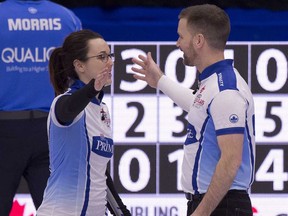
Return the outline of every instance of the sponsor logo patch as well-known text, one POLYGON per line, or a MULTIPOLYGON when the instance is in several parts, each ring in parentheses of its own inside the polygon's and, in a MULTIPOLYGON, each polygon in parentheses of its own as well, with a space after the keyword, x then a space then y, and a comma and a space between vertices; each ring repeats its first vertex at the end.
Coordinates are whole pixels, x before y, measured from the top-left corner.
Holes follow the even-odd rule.
POLYGON ((230 114, 229 121, 232 123, 237 123, 239 119, 239 118, 236 114, 232 114, 231 116, 230 114))

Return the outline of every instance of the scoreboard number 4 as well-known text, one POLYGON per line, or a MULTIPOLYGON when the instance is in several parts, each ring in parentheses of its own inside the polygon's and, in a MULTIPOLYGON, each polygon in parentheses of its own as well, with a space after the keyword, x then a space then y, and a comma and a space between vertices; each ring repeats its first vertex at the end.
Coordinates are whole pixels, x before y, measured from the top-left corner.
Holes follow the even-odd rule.
MULTIPOLYGON (((273 187, 272 187, 274 192, 280 192, 284 191, 285 185, 288 181, 288 172, 284 172, 284 157, 284 149, 275 149, 275 148, 270 150, 259 167, 256 173, 255 178, 256 182, 254 183, 256 184, 259 182, 272 182, 273 187)), ((262 190, 264 189, 263 187, 262 190)))

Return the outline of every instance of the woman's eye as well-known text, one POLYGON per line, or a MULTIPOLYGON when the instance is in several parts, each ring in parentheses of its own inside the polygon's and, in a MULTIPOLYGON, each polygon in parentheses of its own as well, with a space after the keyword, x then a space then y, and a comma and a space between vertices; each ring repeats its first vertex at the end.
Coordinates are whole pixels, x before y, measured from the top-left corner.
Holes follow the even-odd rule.
POLYGON ((99 56, 101 60, 105 60, 106 56, 104 54, 99 56))

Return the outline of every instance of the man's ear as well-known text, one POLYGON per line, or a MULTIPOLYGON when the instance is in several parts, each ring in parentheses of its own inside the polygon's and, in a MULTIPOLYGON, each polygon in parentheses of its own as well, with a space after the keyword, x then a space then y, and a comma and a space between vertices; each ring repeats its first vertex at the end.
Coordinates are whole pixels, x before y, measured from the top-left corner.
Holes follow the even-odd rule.
POLYGON ((205 40, 204 35, 199 33, 200 34, 196 34, 193 38, 193 42, 194 46, 198 47, 202 47, 204 43, 205 40))
POLYGON ((74 67, 76 71, 80 73, 84 73, 85 71, 85 64, 81 61, 77 59, 76 58, 73 62, 74 67))

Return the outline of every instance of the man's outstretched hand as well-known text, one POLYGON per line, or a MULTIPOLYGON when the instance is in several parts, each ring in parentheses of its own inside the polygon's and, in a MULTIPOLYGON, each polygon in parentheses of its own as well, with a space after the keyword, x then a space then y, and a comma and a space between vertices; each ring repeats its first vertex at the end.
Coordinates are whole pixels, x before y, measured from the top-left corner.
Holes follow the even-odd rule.
POLYGON ((157 64, 156 64, 151 55, 151 52, 148 52, 146 57, 142 55, 139 55, 138 57, 139 59, 134 58, 133 57, 132 62, 140 66, 141 68, 132 67, 132 70, 137 73, 139 73, 133 75, 135 79, 140 79, 138 80, 146 81, 150 87, 151 86, 153 88, 157 88, 157 85, 160 78, 162 77, 163 73, 157 64))

